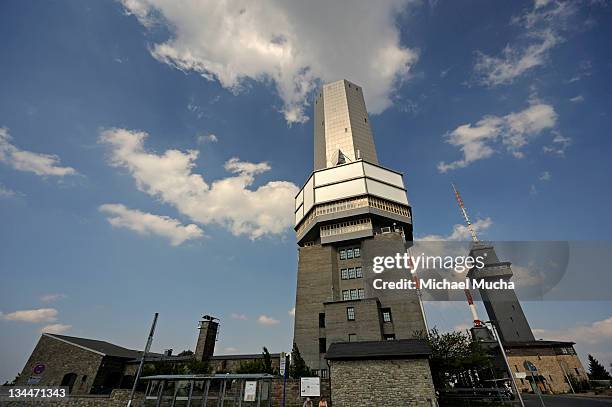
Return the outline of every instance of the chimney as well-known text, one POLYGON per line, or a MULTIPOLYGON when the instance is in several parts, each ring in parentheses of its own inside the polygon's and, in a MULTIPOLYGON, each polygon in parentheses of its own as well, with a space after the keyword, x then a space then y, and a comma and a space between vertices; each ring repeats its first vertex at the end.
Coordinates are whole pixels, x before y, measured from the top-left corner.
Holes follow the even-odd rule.
POLYGON ((167 349, 166 350, 165 349, 163 353, 164 355, 165 356, 172 356, 173 349, 167 349))
POLYGON ((199 331, 194 358, 199 361, 209 360, 213 356, 219 323, 219 319, 208 315, 204 315, 198 326, 199 331))

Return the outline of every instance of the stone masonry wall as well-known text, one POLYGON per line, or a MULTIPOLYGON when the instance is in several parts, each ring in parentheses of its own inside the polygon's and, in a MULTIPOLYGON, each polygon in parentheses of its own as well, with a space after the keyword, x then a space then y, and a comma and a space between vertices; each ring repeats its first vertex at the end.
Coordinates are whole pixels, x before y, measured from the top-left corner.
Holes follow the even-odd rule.
POLYGON ((332 402, 334 407, 350 407, 359 405, 370 406, 400 407, 413 406, 432 406, 435 399, 435 394, 428 359, 403 359, 401 360, 369 360, 331 361, 332 402))
POLYGON ((88 394, 94 381, 103 358, 103 356, 80 348, 50 337, 42 335, 25 366, 17 383, 18 386, 25 386, 30 376, 39 376, 40 380, 36 385, 43 386, 59 386, 65 374, 72 373, 78 374, 72 390, 72 394, 88 394), (45 367, 44 373, 37 375, 33 373, 33 368, 38 363, 43 363, 45 367))
MULTIPOLYGON (((112 392, 110 396, 106 396, 98 395, 94 396, 88 395, 82 395, 70 396, 64 399, 53 401, 49 400, 45 401, 36 400, 4 401, 0 401, 0 407, 38 407, 42 406, 47 407, 125 407, 129 397, 130 390, 117 389, 112 392)), ((135 407, 143 407, 144 395, 141 393, 137 393, 132 406, 135 407)))
MULTIPOLYGON (((571 391, 560 364, 563 363, 567 374, 575 377, 579 380, 583 380, 587 379, 586 373, 577 355, 554 355, 526 356, 516 355, 514 356, 508 356, 509 363, 513 372, 526 372, 523 364, 525 360, 529 360, 535 365, 538 370, 538 374, 544 378, 543 382, 547 392, 556 394, 561 393, 567 393, 571 391)), ((532 392, 531 385, 527 379, 516 379, 517 387, 523 392, 532 392)), ((528 378, 531 375, 527 373, 528 378)))

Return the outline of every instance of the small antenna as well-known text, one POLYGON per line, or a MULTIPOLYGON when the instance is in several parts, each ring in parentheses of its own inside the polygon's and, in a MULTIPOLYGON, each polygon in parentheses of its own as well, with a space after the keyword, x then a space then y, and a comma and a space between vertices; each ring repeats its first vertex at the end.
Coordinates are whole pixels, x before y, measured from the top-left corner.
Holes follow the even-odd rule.
POLYGON ((479 241, 473 226, 470 220, 466 210, 462 199, 459 193, 454 184, 455 183, 452 183, 452 187, 456 197, 458 203, 462 214, 467 225, 468 230, 470 233, 473 241, 477 243, 479 241))

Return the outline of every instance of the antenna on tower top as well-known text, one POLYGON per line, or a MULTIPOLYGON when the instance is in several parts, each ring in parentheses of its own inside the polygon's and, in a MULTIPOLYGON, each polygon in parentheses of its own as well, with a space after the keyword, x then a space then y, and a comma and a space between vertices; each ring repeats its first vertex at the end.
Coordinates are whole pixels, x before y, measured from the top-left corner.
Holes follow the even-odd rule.
MULTIPOLYGON (((453 182, 452 187, 462 214, 465 220, 468 229, 471 235, 473 242, 478 243, 478 239, 476 233, 470 220, 460 195, 453 182)), ((479 327, 483 325, 478 315, 476 306, 475 306, 471 292, 468 287, 464 290, 466 297, 467 301, 472 315, 474 326, 479 327)))
POLYGON ((468 230, 470 233, 473 241, 477 243, 479 241, 474 228, 470 220, 466 210, 462 199, 459 193, 454 184, 455 183, 451 183, 454 192, 461 212, 467 225, 468 230))

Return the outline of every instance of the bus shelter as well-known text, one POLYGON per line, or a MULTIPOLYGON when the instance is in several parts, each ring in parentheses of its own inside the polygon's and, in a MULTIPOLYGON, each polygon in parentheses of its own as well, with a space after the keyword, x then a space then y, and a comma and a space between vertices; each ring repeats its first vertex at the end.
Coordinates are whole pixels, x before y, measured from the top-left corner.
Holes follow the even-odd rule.
POLYGON ((275 376, 268 374, 217 374, 213 375, 159 375, 143 377, 143 382, 147 384, 145 396, 145 407, 270 407, 272 403, 272 380, 275 376))

